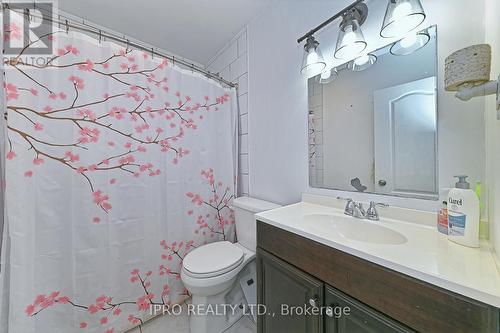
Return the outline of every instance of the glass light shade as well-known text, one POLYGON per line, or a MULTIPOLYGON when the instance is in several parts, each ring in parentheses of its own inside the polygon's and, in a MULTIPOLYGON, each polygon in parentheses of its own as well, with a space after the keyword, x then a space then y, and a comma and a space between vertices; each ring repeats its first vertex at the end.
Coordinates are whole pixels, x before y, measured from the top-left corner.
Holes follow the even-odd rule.
POLYGON ((380 35, 385 38, 392 38, 402 36, 418 27, 425 19, 426 15, 422 6, 419 0, 389 0, 380 35))
POLYGON ((426 32, 419 32, 410 34, 404 38, 396 42, 391 46, 390 50, 390 54, 402 56, 411 54, 420 49, 424 47, 430 40, 430 35, 426 32))
POLYGON ((340 28, 339 35, 337 40, 336 49, 334 57, 338 59, 351 59, 356 56, 363 52, 367 45, 362 32, 359 25, 358 21, 355 19, 350 19, 343 23, 340 28))
POLYGON ((319 48, 319 43, 313 39, 315 37, 309 36, 304 47, 304 52, 301 69, 301 74, 307 77, 312 77, 317 75, 321 73, 326 67, 326 63, 319 48))
POLYGON ((318 76, 318 82, 322 84, 326 84, 331 82, 335 80, 338 76, 338 72, 337 72, 336 68, 330 68, 332 69, 327 69, 321 73, 322 74, 318 76))
POLYGON ((353 71, 362 71, 367 69, 377 62, 377 58, 375 55, 371 54, 368 54, 361 56, 353 60, 348 64, 348 68, 353 71))

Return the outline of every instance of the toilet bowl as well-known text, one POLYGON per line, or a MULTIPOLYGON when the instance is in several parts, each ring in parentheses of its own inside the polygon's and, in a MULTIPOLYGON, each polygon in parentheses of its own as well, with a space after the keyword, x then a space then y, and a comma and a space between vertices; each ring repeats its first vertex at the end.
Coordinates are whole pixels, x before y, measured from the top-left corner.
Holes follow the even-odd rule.
POLYGON ((221 332, 233 324, 243 314, 240 305, 255 303, 256 299, 256 266, 255 262, 256 238, 256 231, 255 214, 263 211, 280 207, 280 206, 272 203, 248 197, 241 197, 233 200, 232 207, 235 213, 236 232, 238 243, 233 243, 226 241, 221 241, 208 244, 199 247, 187 254, 183 261, 181 272, 181 278, 186 288, 192 295, 190 307, 192 310, 190 314, 190 328, 192 333, 216 333, 221 332), (239 274, 244 270, 245 274, 239 274))
POLYGON ((192 295, 207 297, 208 296, 219 294, 228 289, 233 285, 239 273, 248 262, 254 259, 256 253, 249 250, 237 243, 234 244, 227 241, 221 241, 202 246, 194 250, 184 259, 181 274, 181 278, 185 286, 192 295))

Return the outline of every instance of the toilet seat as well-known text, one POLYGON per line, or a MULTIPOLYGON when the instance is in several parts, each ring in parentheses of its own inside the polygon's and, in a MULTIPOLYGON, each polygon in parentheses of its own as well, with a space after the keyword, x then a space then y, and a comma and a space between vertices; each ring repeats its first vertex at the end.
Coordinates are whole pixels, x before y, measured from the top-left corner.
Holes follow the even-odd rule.
POLYGON ((218 276, 224 274, 233 270, 242 264, 244 260, 244 253, 241 248, 227 241, 220 241, 201 246, 187 254, 183 261, 183 266, 185 274, 191 277, 200 279, 218 276))

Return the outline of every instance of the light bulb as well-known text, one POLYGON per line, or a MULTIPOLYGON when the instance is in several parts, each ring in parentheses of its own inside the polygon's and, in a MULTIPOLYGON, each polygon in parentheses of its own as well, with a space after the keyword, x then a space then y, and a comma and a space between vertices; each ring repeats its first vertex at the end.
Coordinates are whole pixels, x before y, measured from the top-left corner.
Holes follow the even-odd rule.
POLYGON ((411 14, 413 8, 412 7, 411 3, 407 2, 403 2, 399 4, 394 8, 392 19, 393 17, 393 20, 396 20, 403 17, 408 15, 411 14))
POLYGON ((343 38, 343 44, 346 45, 351 44, 356 41, 356 35, 353 31, 353 29, 352 25, 348 25, 345 29, 345 34, 343 38))
POLYGON ((356 66, 361 66, 365 64, 370 61, 370 58, 368 54, 361 56, 355 59, 354 62, 356 66))
POLYGON ((318 55, 316 51, 317 50, 312 49, 308 54, 307 59, 307 64, 313 64, 317 62, 318 60, 318 55))

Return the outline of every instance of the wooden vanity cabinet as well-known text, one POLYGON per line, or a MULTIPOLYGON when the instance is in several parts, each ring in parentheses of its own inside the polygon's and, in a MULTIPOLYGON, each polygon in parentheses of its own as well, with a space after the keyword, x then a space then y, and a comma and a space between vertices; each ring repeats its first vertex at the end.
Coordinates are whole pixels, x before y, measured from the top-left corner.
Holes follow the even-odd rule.
POLYGON ((379 313, 306 273, 260 249, 257 254, 258 276, 258 303, 266 305, 266 314, 258 317, 258 332, 311 333, 401 333, 413 332, 402 325, 379 313), (293 307, 301 309, 305 307, 318 309, 318 313, 308 315, 292 308, 293 307), (349 309, 349 314, 338 316, 333 312, 333 308, 344 309, 349 309))
POLYGON ((389 269, 265 223, 257 221, 257 287, 258 303, 266 306, 267 313, 258 316, 258 333, 314 333, 318 332, 335 333, 389 333, 396 332, 479 333, 483 332, 500 333, 500 309, 463 296, 389 269), (324 309, 318 315, 281 315, 281 304, 292 306, 309 306, 314 305, 324 309), (326 309, 336 307, 349 307, 350 314, 337 317, 326 309))
POLYGON ((323 332, 323 325, 321 316, 305 315, 296 316, 284 311, 289 310, 285 308, 282 313, 281 305, 285 305, 301 307, 312 303, 323 304, 323 282, 311 276, 273 256, 263 251, 259 251, 257 256, 258 274, 258 303, 266 305, 267 314, 262 316, 258 322, 259 332, 276 332, 299 333, 305 332, 312 333, 319 333, 323 332))

